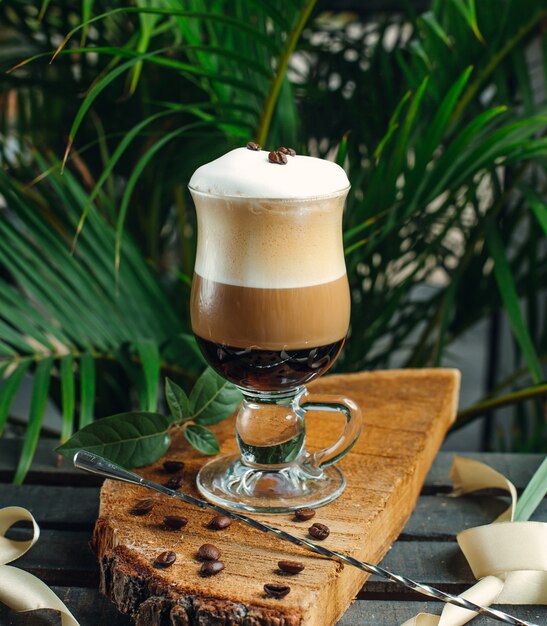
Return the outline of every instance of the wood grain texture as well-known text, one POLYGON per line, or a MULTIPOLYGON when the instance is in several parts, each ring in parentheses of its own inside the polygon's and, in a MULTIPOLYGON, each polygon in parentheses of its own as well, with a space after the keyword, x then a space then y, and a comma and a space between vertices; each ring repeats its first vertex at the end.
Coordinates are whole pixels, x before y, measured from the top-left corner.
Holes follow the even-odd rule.
MULTIPOLYGON (((168 617, 176 624, 237 624, 273 626, 327 626, 335 624, 363 585, 366 575, 358 570, 306 553, 301 549, 237 524, 226 531, 216 533, 205 527, 211 514, 159 496, 153 511, 145 517, 135 518, 130 512, 133 502, 147 493, 138 487, 106 481, 102 489, 100 515, 93 540, 101 566, 103 591, 110 596, 121 610, 132 615, 138 624, 158 625, 168 617), (291 593, 282 600, 266 598, 262 589, 264 583, 286 580, 278 574, 276 564, 281 559, 299 560, 307 564, 304 572, 290 579, 291 593), (195 553, 202 543, 213 543, 221 549, 226 569, 219 577, 200 579, 195 553), (166 514, 184 515, 190 521, 182 533, 162 530, 161 521, 166 514), (159 571, 151 565, 156 555, 165 550, 175 550, 178 560, 170 569, 159 571)), ((344 394, 354 399, 363 409, 365 424, 362 436, 352 451, 341 463, 348 480, 348 486, 341 498, 319 510, 314 520, 327 524, 332 532, 325 545, 375 563, 379 562, 401 531, 412 511, 427 473, 445 434, 455 416, 460 374, 454 370, 406 370, 325 377, 309 387, 322 393, 344 394)), ((308 448, 313 449, 325 447, 336 437, 338 428, 330 414, 314 413, 308 421, 308 448)), ((204 459, 177 438, 166 457, 185 459, 186 491, 193 492, 194 478, 204 459)), ((235 448, 233 420, 227 420, 215 428, 223 452, 231 452, 235 448)), ((305 535, 308 524, 294 521, 290 515, 270 516, 269 521, 293 533, 305 535)), ((159 462, 142 472, 154 480, 166 481, 159 462)))

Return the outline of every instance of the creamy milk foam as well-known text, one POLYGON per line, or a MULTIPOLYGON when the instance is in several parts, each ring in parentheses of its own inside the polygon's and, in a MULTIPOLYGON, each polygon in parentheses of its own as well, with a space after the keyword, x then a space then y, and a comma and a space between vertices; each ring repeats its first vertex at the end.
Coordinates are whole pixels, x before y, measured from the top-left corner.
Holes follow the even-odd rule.
POLYGON ((267 152, 241 148, 199 168, 190 181, 190 188, 196 205, 198 224, 198 240, 191 306, 193 332, 207 341, 231 346, 271 350, 297 349, 330 344, 344 339, 348 328, 350 304, 342 241, 342 211, 349 183, 343 169, 333 163, 309 157, 289 157, 286 165, 270 164, 267 152))
POLYGON ((238 148, 197 169, 190 181, 190 189, 213 195, 264 198, 304 199, 335 193, 349 188, 350 184, 344 170, 333 162, 316 158, 304 156, 287 157, 288 162, 284 165, 276 165, 268 161, 268 151, 255 151, 244 148, 238 148))

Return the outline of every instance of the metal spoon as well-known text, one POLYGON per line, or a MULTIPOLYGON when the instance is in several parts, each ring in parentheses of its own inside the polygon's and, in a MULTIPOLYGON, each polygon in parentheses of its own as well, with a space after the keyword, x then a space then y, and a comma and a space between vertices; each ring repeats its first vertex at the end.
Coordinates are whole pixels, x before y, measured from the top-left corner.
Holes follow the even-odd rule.
POLYGON ((209 509, 250 526, 260 531, 274 534, 284 540, 326 557, 351 565, 361 570, 401 584, 422 594, 476 613, 480 613, 502 622, 516 626, 538 626, 538 625, 519 619, 499 610, 481 606, 460 597, 452 595, 425 584, 418 583, 407 577, 366 562, 358 560, 348 555, 328 549, 305 539, 294 536, 284 531, 257 521, 243 514, 232 511, 211 503, 180 492, 174 491, 157 483, 146 479, 117 465, 98 455, 83 450, 76 453, 74 457, 74 464, 77 468, 112 479, 121 481, 149 488, 170 497, 177 498, 197 507, 209 509))

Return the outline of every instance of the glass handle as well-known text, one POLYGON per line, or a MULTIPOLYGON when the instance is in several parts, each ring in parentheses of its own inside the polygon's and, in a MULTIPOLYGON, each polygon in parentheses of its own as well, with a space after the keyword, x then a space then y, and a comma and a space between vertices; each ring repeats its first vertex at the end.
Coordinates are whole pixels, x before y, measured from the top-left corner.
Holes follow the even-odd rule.
POLYGON ((333 464, 343 457, 354 445, 361 433, 363 421, 361 411, 357 404, 350 399, 344 397, 324 394, 306 394, 300 398, 300 408, 305 412, 313 410, 342 413, 346 419, 346 423, 343 432, 337 441, 327 448, 309 454, 307 465, 314 470, 319 470, 333 464))

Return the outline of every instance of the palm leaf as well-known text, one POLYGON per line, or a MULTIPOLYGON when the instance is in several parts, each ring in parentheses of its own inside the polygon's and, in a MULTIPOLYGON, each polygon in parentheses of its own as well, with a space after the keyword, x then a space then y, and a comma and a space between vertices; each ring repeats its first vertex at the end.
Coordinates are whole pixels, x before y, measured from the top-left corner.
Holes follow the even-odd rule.
POLYGON ((529 368, 533 381, 537 384, 541 383, 544 379, 540 362, 535 350, 521 312, 517 292, 502 241, 493 222, 489 222, 486 241, 493 259, 496 279, 515 338, 518 342, 529 368))

